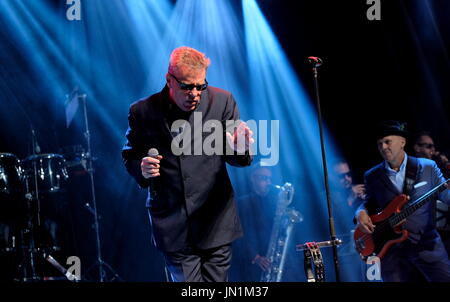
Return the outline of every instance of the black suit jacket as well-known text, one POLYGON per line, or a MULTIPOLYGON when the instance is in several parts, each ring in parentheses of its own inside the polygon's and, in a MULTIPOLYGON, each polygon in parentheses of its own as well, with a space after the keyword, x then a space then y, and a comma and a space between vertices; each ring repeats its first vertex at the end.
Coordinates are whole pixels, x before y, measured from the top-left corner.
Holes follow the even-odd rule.
MULTIPOLYGON (((157 247, 164 251, 178 251, 189 245, 201 249, 207 249, 229 243, 243 234, 234 199, 234 194, 226 168, 226 162, 236 166, 250 165, 252 159, 251 155, 174 155, 171 149, 171 145, 174 135, 170 132, 171 113, 177 110, 176 106, 171 104, 168 94, 168 89, 166 86, 161 92, 132 104, 129 111, 129 127, 126 134, 127 141, 121 153, 127 170, 142 188, 149 188, 149 198, 147 199, 154 239, 157 247), (161 176, 152 179, 154 188, 150 188, 150 181, 142 176, 140 166, 141 159, 146 156, 149 148, 156 148, 162 156, 160 171, 161 176), (150 189, 156 190, 157 196, 152 201, 150 197, 150 189)), ((209 86, 202 94, 199 106, 187 116, 190 126, 195 129, 193 112, 201 113, 203 124, 207 121, 216 120, 224 124, 226 120, 239 120, 239 112, 233 96, 227 91, 209 86)), ((191 143, 192 147, 199 142, 192 137, 191 143)), ((202 133, 202 140, 211 133, 202 133)), ((223 146, 227 145, 224 139, 223 146)))

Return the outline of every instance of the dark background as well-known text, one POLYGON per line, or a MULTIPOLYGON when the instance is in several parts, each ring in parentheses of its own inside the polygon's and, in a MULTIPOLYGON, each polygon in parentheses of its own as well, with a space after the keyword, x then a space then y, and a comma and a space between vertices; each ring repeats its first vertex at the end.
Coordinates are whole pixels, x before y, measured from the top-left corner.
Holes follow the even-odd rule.
POLYGON ((260 5, 295 68, 313 99, 314 95, 312 75, 305 58, 312 55, 322 58, 324 63, 319 69, 319 79, 321 106, 324 119, 339 146, 359 176, 380 160, 374 139, 369 136, 378 121, 391 119, 407 122, 411 133, 421 130, 431 131, 440 150, 450 149, 449 130, 450 91, 448 84, 450 79, 449 42, 449 4, 445 1, 381 1, 381 21, 369 21, 366 17, 366 11, 369 6, 363 1, 299 1, 276 3, 272 1, 261 1, 260 5))

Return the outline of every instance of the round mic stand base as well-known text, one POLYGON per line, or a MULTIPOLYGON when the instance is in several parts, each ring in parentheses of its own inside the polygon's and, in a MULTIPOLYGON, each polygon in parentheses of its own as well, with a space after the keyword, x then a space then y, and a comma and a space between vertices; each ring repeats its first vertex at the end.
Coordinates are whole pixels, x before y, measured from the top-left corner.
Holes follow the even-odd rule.
POLYGON ((83 276, 82 280, 89 280, 88 276, 91 271, 95 268, 96 268, 103 273, 100 277, 99 275, 99 281, 102 282, 111 282, 118 281, 122 282, 124 281, 112 267, 107 263, 102 260, 97 260, 86 272, 83 276), (107 270, 109 272, 112 278, 108 278, 107 270))

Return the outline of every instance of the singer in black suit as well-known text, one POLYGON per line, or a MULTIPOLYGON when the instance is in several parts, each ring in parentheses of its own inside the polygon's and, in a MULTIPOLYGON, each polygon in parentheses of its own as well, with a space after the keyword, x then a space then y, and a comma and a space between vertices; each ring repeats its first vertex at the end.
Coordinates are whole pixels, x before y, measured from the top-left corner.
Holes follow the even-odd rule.
POLYGON ((235 203, 233 190, 226 168, 226 163, 236 166, 246 166, 251 164, 252 158, 249 151, 250 145, 254 142, 251 131, 244 122, 230 131, 225 128, 226 120, 239 120, 239 112, 232 94, 224 90, 208 86, 205 75, 210 62, 203 53, 188 47, 179 47, 172 52, 166 77, 166 85, 162 91, 131 105, 129 112, 129 127, 126 134, 127 141, 122 151, 122 156, 127 170, 142 188, 149 188, 147 204, 152 227, 153 239, 158 249, 162 251, 170 274, 173 281, 226 281, 231 257, 231 242, 243 234, 235 203), (197 154, 199 144, 210 134, 199 129, 207 122, 224 125, 221 134, 223 145, 222 152, 208 156, 200 147, 201 154, 197 154), (182 141, 183 147, 192 147, 191 154, 178 154, 173 151, 172 143, 187 133, 187 129, 192 129, 191 139, 182 141), (184 126, 173 128, 172 123, 178 120, 185 120, 184 126), (147 156, 150 148, 158 150, 159 156, 147 156), (193 135, 196 131, 201 131, 200 137, 193 135), (197 122, 200 114, 202 118, 201 123, 197 122))

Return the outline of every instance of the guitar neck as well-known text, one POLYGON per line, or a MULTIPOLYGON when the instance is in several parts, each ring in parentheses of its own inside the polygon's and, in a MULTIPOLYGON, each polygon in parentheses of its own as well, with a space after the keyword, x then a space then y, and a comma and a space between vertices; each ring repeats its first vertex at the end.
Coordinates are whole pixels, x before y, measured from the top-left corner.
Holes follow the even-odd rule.
POLYGON ((429 191, 413 202, 407 206, 399 213, 393 216, 389 220, 392 227, 396 225, 411 215, 417 210, 426 204, 430 201, 434 200, 440 193, 446 189, 445 185, 450 179, 448 179, 439 185, 429 191))

